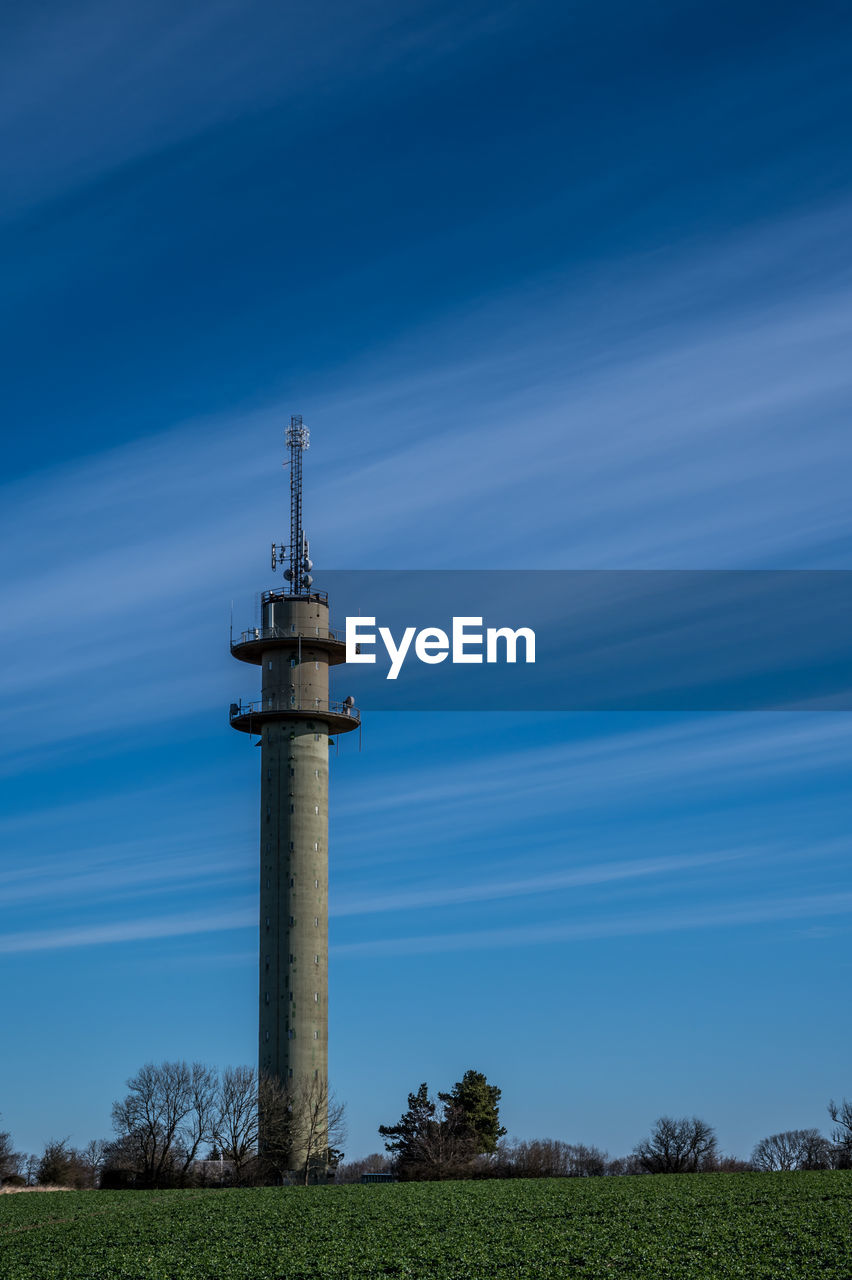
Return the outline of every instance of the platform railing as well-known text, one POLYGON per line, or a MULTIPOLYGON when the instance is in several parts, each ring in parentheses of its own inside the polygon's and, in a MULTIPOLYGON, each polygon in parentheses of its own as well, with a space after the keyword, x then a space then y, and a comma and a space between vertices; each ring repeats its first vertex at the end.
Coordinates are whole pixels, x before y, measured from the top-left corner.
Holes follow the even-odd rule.
POLYGON ((315 601, 328 605, 328 592, 320 590, 313 590, 303 594, 296 594, 280 588, 264 590, 261 597, 263 603, 279 601, 315 601))
POLYGON ((345 643, 345 631, 329 627, 318 630, 295 632, 286 627, 256 627, 245 630, 237 637, 231 639, 231 649, 255 641, 274 639, 302 640, 307 642, 319 640, 330 640, 336 643, 345 643))
POLYGON ((241 702, 231 704, 229 717, 231 721, 249 716, 290 712, 304 715, 314 713, 319 717, 324 713, 349 717, 356 723, 360 721, 360 710, 350 703, 343 701, 313 699, 301 701, 294 695, 268 695, 262 699, 249 702, 241 702))

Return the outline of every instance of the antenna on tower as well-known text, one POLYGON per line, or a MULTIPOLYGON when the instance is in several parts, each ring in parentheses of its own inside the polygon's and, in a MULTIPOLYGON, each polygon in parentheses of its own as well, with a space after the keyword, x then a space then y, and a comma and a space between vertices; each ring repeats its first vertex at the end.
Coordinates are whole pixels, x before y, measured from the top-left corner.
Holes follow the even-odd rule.
POLYGON ((290 539, 287 547, 272 544, 271 562, 273 570, 287 558, 289 564, 282 575, 290 585, 290 594, 297 595, 311 587, 313 580, 310 573, 312 566, 309 554, 309 543, 302 524, 302 452, 309 447, 309 429, 303 425, 302 415, 292 415, 284 437, 289 450, 291 504, 290 509, 290 539))

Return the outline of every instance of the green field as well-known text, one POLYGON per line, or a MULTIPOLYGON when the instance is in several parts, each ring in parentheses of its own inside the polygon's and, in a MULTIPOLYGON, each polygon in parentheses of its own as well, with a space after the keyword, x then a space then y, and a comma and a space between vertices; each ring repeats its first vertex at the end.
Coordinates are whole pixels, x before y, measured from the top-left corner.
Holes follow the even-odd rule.
POLYGON ((0 1196, 0 1277, 4 1280, 237 1280, 337 1280, 341 1278, 407 1277, 459 1280, 470 1278, 636 1277, 645 1280, 686 1280, 693 1277, 764 1277, 768 1280, 852 1277, 852 1173, 827 1173, 683 1175, 616 1179, 440 1183, 217 1191, 127 1192, 62 1192, 0 1196))

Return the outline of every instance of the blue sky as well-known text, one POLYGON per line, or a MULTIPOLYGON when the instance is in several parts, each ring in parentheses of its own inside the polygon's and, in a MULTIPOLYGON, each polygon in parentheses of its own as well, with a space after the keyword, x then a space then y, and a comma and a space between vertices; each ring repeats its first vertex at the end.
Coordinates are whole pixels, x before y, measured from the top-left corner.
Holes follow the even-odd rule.
MULTIPOLYGON (((0 45, 4 398, 2 689, 0 920, 2 1027, 0 1113, 21 1148, 108 1134, 110 1103, 145 1059, 254 1060, 257 763, 246 739, 227 728, 228 702, 254 694, 253 672, 227 655, 228 616, 251 623, 254 591, 270 585, 266 548, 286 530, 282 424, 296 411, 312 426, 305 515, 316 561, 341 568, 852 568, 850 492, 849 31, 841 6, 645 4, 259 4, 210 3, 7 6, 0 45)), ((365 1154, 422 1078, 443 1089, 473 1065, 502 1086, 509 1131, 630 1149, 660 1112, 703 1114, 736 1153, 777 1129, 825 1123, 825 1101, 852 1091, 848 1026, 852 721, 847 714, 475 715, 376 713, 365 723, 363 750, 343 741, 332 774, 332 1077, 350 1112, 349 1154, 365 1154)))

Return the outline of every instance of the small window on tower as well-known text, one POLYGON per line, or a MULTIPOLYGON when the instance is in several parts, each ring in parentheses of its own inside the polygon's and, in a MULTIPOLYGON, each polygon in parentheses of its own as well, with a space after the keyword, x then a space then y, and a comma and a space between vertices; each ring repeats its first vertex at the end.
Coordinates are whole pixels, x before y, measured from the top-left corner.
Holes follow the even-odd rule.
POLYGON ((268 663, 268 670, 271 671, 272 669, 272 665, 273 665, 271 660, 269 660, 268 663))
POLYGON ((315 1003, 319 1003, 319 997, 318 993, 315 992, 314 997, 315 1003))
POLYGON ((315 813, 317 816, 319 812, 318 805, 315 805, 315 813))
POLYGON ((293 888, 295 883, 294 877, 290 877, 290 887, 293 888))
POLYGON ((313 1035, 315 1040, 318 1040, 319 1036, 319 1032, 318 1031, 314 1031, 313 1035))
POLYGON ((288 1030, 288 1038, 292 1040, 294 1038, 295 1034, 293 1029, 289 1029, 291 1030, 288 1030))
POLYGON ((319 923, 318 917, 315 917, 314 920, 315 927, 318 927, 319 923))
POLYGON ((319 742, 321 739, 321 735, 319 734, 315 734, 315 741, 319 742))
POLYGON ((295 776, 295 770, 292 766, 290 769, 290 776, 293 777, 295 776))
POLYGON ((289 923, 292 927, 295 923, 295 920, 292 914, 289 918, 289 923))
POLYGON ((319 960, 320 958, 318 954, 314 954, 314 962, 317 966, 319 964, 319 960))
POLYGON ((319 888, 319 880, 317 879, 315 879, 315 888, 319 888))
POLYGON ((315 842, 315 851, 318 851, 318 842, 315 842))

